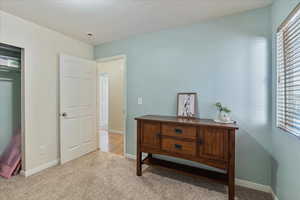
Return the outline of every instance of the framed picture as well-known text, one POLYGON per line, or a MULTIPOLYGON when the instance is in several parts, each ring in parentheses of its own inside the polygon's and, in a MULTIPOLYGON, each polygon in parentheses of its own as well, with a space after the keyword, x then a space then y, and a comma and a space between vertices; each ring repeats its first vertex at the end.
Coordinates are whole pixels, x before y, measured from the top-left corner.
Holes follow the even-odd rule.
POLYGON ((197 97, 197 93, 178 93, 177 98, 177 116, 180 117, 188 118, 192 118, 196 116, 196 107, 197 97))

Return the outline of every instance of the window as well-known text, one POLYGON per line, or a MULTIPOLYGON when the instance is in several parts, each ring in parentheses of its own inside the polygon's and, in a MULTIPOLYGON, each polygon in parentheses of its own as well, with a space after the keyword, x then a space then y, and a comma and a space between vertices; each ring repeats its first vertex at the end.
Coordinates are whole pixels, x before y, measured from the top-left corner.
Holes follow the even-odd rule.
POLYGON ((300 6, 297 7, 289 16, 279 28, 277 32, 277 127, 282 129, 299 137, 300 137, 300 6))

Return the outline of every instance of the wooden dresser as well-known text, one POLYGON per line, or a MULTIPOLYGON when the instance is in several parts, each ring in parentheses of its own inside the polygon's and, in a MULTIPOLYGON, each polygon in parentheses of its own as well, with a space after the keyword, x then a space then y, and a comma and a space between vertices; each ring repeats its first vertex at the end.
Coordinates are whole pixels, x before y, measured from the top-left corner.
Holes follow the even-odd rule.
POLYGON ((137 122, 137 176, 142 176, 142 164, 152 165, 169 169, 189 175, 198 176, 226 184, 229 188, 228 192, 229 200, 234 200, 235 188, 235 133, 238 128, 237 124, 226 124, 216 123, 212 120, 206 119, 188 119, 173 117, 148 115, 136 118, 137 122), (170 156, 198 162, 224 171, 224 173, 206 170, 163 160, 152 157, 152 154, 157 154, 170 156), (142 153, 148 153, 148 156, 142 161, 142 153))

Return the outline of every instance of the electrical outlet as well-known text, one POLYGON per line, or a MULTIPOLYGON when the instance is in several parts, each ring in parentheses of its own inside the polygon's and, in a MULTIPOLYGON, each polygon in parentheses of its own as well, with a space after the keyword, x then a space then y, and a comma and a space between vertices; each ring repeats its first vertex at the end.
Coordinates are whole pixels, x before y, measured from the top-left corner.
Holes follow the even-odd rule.
POLYGON ((142 97, 138 97, 138 105, 142 105, 143 104, 143 100, 142 97))

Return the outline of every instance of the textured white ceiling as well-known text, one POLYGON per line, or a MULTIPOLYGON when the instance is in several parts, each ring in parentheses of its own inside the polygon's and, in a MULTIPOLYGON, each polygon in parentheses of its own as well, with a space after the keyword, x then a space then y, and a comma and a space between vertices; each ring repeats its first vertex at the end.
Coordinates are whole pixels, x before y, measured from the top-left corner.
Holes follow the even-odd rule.
POLYGON ((70 36, 92 44, 98 44, 124 38, 141 33, 157 31, 163 29, 186 25, 209 19, 241 12, 252 9, 266 6, 271 4, 272 0, 0 0, 0 9, 12 14, 63 33, 70 36), (90 41, 86 35, 89 31, 94 34, 94 38, 90 41))

